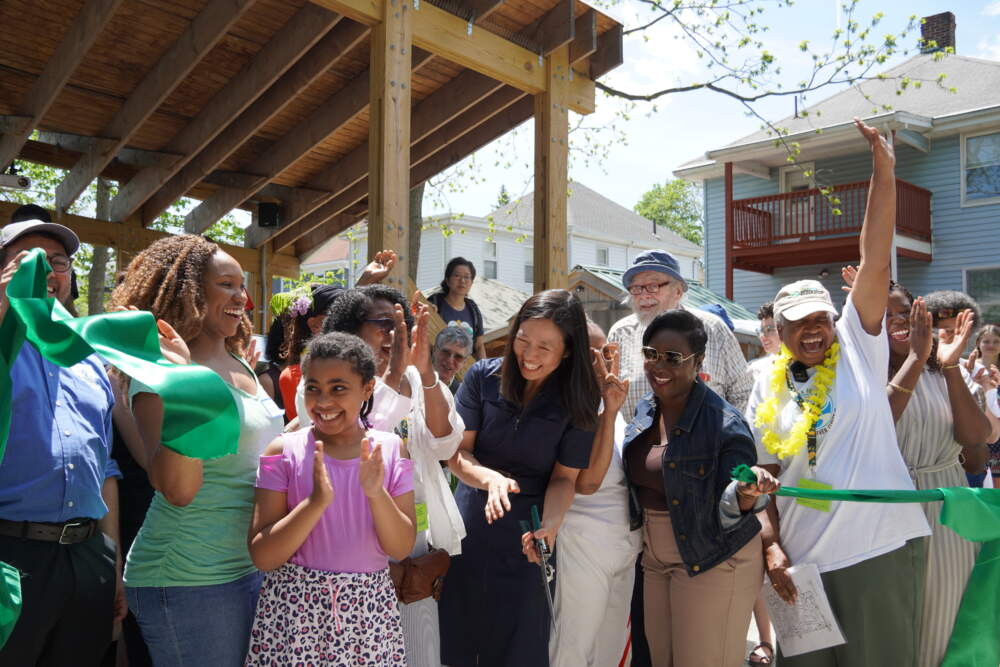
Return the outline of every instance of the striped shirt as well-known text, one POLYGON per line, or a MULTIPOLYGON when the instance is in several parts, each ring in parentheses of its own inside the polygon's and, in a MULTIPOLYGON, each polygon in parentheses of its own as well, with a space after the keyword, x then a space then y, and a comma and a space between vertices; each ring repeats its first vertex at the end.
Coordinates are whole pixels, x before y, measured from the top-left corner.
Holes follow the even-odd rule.
MULTIPOLYGON (((747 369, 747 364, 734 334, 720 318, 705 311, 680 307, 701 319, 708 338, 702 372, 708 376, 704 381, 712 390, 742 412, 752 390, 753 382, 747 369)), ((619 344, 621 357, 621 378, 630 380, 628 394, 621 413, 627 422, 631 422, 640 399, 651 390, 646 378, 641 350, 645 326, 640 324, 636 315, 632 314, 620 320, 612 326, 608 336, 609 342, 619 344)))

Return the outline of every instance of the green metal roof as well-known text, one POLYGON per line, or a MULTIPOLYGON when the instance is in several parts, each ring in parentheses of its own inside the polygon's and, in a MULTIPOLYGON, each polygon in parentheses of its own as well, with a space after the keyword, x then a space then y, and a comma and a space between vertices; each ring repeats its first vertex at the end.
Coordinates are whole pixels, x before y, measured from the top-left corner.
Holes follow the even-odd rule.
MULTIPOLYGON (((686 305, 696 308, 712 304, 720 304, 732 320, 756 320, 756 316, 744 307, 710 290, 699 282, 694 280, 686 280, 688 288, 683 300, 686 305)), ((624 296, 625 291, 622 285, 622 277, 624 270, 588 265, 576 265, 573 270, 584 270, 603 280, 624 296)))

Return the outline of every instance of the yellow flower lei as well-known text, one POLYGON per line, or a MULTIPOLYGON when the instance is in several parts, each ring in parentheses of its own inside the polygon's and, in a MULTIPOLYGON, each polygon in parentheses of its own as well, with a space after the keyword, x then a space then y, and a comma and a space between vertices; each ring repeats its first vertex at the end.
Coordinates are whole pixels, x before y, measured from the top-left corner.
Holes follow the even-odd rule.
POLYGON ((834 342, 826 352, 822 363, 816 370, 812 391, 805 397, 801 414, 792 427, 787 437, 783 440, 773 429, 776 425, 779 409, 778 397, 783 391, 787 392, 785 385, 788 365, 793 359, 790 351, 783 343, 779 354, 772 364, 769 397, 757 406, 754 418, 754 426, 763 430, 762 443, 768 452, 781 458, 799 454, 806 443, 810 430, 820 415, 836 376, 836 364, 839 358, 839 343, 834 342))

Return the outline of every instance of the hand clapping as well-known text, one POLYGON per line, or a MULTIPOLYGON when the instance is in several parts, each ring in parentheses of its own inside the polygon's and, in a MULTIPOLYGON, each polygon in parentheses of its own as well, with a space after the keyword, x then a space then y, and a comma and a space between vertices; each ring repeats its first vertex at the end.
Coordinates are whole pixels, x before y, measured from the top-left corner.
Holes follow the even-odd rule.
POLYGON ((383 491, 383 484, 385 473, 382 455, 381 444, 377 443, 372 447, 368 437, 362 439, 360 452, 359 479, 362 488, 367 498, 373 498, 383 491))

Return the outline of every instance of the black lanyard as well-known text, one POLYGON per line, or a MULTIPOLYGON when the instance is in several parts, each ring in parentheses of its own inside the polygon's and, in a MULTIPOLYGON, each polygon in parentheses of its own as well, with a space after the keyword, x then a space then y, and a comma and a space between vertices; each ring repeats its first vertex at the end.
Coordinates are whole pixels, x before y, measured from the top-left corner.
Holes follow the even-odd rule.
MULTIPOLYGON (((814 470, 816 466, 817 452, 817 448, 816 427, 819 421, 819 416, 817 416, 810 425, 807 435, 807 451, 808 463, 810 470, 814 470)), ((785 371, 786 386, 801 411, 805 409, 805 400, 798 391, 789 376, 789 370, 796 364, 801 364, 801 362, 793 361, 785 371)), ((804 370, 804 365, 800 366, 804 370)))

